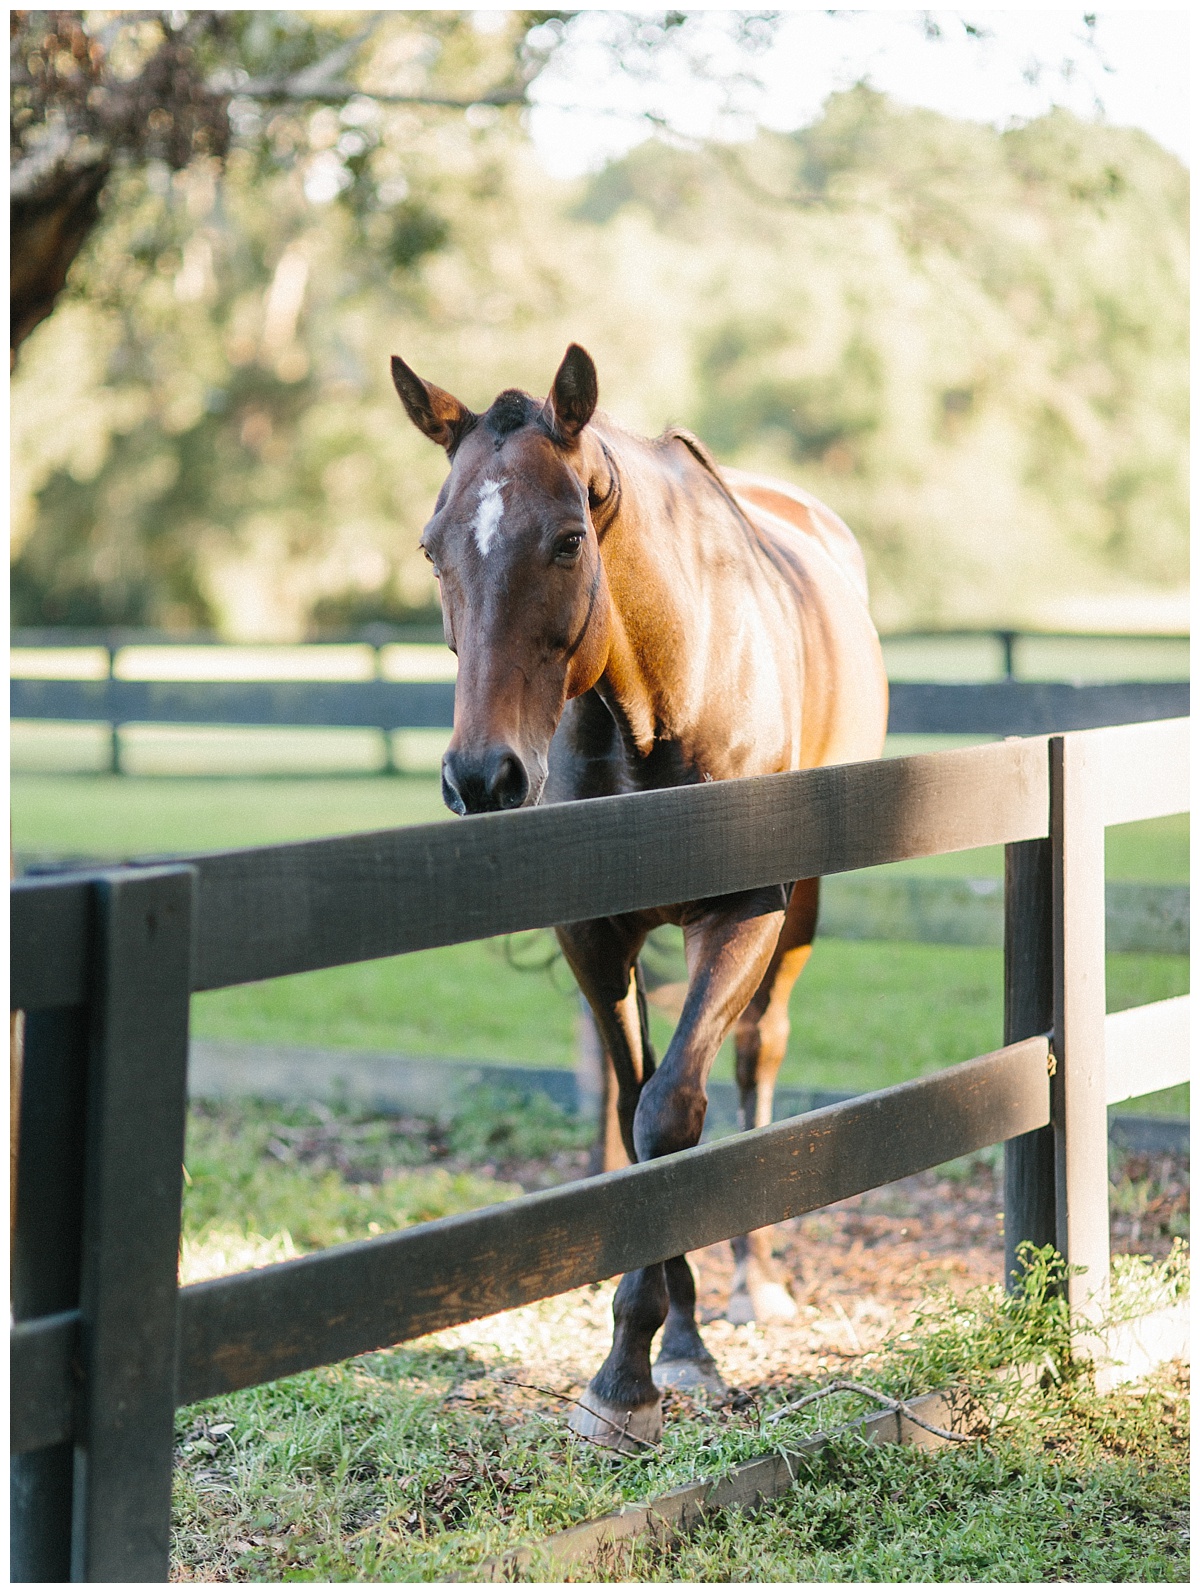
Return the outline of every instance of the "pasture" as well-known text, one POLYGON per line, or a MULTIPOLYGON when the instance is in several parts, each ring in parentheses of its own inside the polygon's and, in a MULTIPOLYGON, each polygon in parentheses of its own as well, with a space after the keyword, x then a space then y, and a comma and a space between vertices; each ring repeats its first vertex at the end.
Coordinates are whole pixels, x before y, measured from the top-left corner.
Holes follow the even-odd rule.
MULTIPOLYGON (((964 1381, 994 1425, 988 1442, 930 1454, 910 1448, 868 1449, 850 1438, 798 1466, 798 1488, 735 1522, 720 1515, 682 1541, 645 1546, 598 1568, 605 1579, 664 1581, 894 1580, 920 1572, 923 1580, 1180 1580, 1185 1578, 1187 1373, 1169 1366, 1140 1391, 1097 1397, 1081 1379, 1013 1387, 1004 1367, 1061 1357, 1063 1333, 1036 1272, 1016 1308, 977 1280, 997 1271, 995 1251, 959 1222, 959 1245, 986 1252, 971 1271, 929 1270, 900 1236, 912 1210, 898 1189, 879 1191, 863 1220, 877 1245, 882 1212, 897 1212, 886 1239, 914 1275, 908 1299, 934 1287, 916 1307, 888 1291, 886 1252, 868 1248, 857 1271, 846 1260, 854 1246, 835 1209, 784 1225, 809 1263, 799 1326, 748 1329, 714 1321, 705 1329, 733 1385, 734 1404, 714 1409, 674 1395, 663 1449, 619 1464, 565 1440, 557 1394, 577 1392, 606 1339, 613 1285, 598 1285, 372 1355, 180 1410, 176 1421, 173 1574, 183 1580, 473 1580, 486 1557, 769 1451, 773 1444, 850 1420, 867 1406, 852 1394, 768 1428, 762 1419, 790 1397, 841 1374, 905 1396, 964 1381)), ((189 1121, 182 1272, 185 1281, 272 1261, 407 1222, 437 1217, 580 1171, 580 1127, 553 1107, 486 1098, 434 1122, 236 1105, 200 1109, 189 1121)), ((1134 1245, 1164 1257, 1155 1268, 1117 1254, 1117 1302, 1173 1295, 1187 1286, 1182 1251, 1142 1228, 1134 1245)), ((995 1201, 986 1155, 940 1169, 939 1206, 950 1211, 972 1179, 995 1201)), ((703 1299, 722 1258, 713 1249, 697 1258, 703 1299)), ((1119 1253, 1131 1237, 1114 1209, 1114 1244, 1119 1253)), ((1127 1179, 1112 1189, 1115 1209, 1134 1191, 1127 1179)))

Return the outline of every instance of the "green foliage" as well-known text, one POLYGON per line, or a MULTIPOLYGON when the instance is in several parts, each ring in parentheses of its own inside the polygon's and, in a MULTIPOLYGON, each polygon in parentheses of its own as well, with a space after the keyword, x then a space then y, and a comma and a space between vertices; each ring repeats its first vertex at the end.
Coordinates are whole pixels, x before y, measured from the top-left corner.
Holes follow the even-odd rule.
POLYGON ((1108 1314, 1111 1321, 1120 1323, 1182 1302, 1190 1296, 1190 1249, 1184 1238, 1176 1238, 1168 1255, 1159 1264, 1149 1264, 1144 1256, 1116 1255, 1112 1258, 1111 1301, 1108 1314))
MULTIPOLYGON (((15 619, 213 624, 230 634, 267 638, 427 610, 434 596, 415 544, 445 463, 404 421, 387 375, 392 350, 477 408, 508 384, 542 390, 569 339, 583 340, 598 358, 604 407, 635 430, 687 420, 732 462, 798 478, 846 517, 864 543, 880 622, 1088 622, 1087 600, 1180 588, 1186 579, 1187 171, 1143 134, 1052 115, 1005 133, 897 105, 863 87, 832 97, 817 124, 798 133, 685 151, 650 142, 584 184, 554 184, 536 169, 512 112, 483 106, 470 115, 386 105, 364 93, 339 106, 264 108, 234 99, 238 141, 221 179, 203 162, 173 176, 153 164, 110 181, 105 222, 72 272, 71 298, 29 339, 14 383, 15 619)), ((462 96, 529 80, 557 36, 546 14, 512 13, 500 31, 480 31, 467 13, 405 12, 381 18, 362 59, 419 90, 462 96)), ((350 14, 244 13, 234 23, 247 59, 303 63, 359 24, 350 14)))
POLYGON ((541 1094, 526 1099, 509 1092, 473 1090, 439 1118, 377 1116, 346 1107, 271 1105, 249 1101, 193 1104, 189 1113, 184 1180, 182 1275, 185 1282, 285 1259, 314 1249, 472 1210, 521 1194, 521 1186, 496 1175, 497 1167, 517 1167, 534 1158, 549 1160, 589 1145, 594 1135, 592 1126, 562 1111, 541 1094))
MULTIPOLYGON (((1066 1268, 1053 1250, 1024 1245, 1017 1290, 979 1289, 960 1300, 946 1294, 927 1302, 911 1328, 865 1363, 859 1378, 900 1398, 938 1388, 951 1390, 960 1421, 987 1441, 930 1451, 908 1446, 873 1446, 850 1434, 791 1460, 797 1485, 780 1499, 736 1519, 721 1515, 672 1544, 639 1547, 621 1569, 631 1579, 654 1581, 1186 1581, 1188 1557, 1179 1537, 1188 1499, 1186 1394, 1176 1370, 1163 1369, 1134 1391, 1097 1396, 1082 1363, 1071 1361, 1070 1322, 1061 1290, 1066 1268)), ((1187 1254, 1179 1245, 1163 1264, 1125 1257, 1114 1271, 1112 1318, 1117 1321, 1187 1295, 1187 1254)), ((857 1396, 843 1396, 836 1416, 825 1406, 819 1422, 827 1429, 864 1405, 857 1396)), ((812 1430, 817 1420, 811 1405, 789 1423, 787 1437, 812 1430)))
MULTIPOLYGON (((268 637, 301 631, 322 600, 333 607, 321 623, 427 614, 432 594, 413 544, 424 514, 406 479, 399 412, 378 339, 397 305, 419 320, 429 309, 419 267, 453 240, 462 213, 474 215, 484 201, 498 220, 508 201, 504 159, 515 138, 513 115, 385 106, 363 94, 334 105, 265 105, 235 96, 229 110, 238 140, 223 169, 202 160, 173 176, 160 162, 123 169, 108 181, 104 219, 72 272, 69 297, 22 354, 14 618, 32 623, 210 626, 268 637)), ((518 94, 545 57, 525 39, 550 13, 510 12, 499 29, 477 27, 468 12, 377 14, 361 70, 415 95, 518 94)), ((361 16, 229 13, 220 59, 226 72, 277 77, 310 66, 362 26, 361 16)), ((433 487, 438 464, 410 445, 417 484, 433 487)))
POLYGON ((1052 1246, 1037 1248, 1027 1241, 1018 1248, 1018 1274, 1011 1294, 993 1286, 980 1289, 959 1300, 950 1291, 936 1296, 921 1308, 912 1327, 886 1348, 878 1373, 885 1390, 902 1399, 969 1380, 973 1407, 981 1408, 989 1425, 996 1420, 998 1402, 1010 1421, 1012 1404, 1028 1387, 1030 1366, 1060 1382, 1071 1370, 1071 1324, 1064 1291, 1068 1268, 1052 1246))
POLYGON ((1170 1377, 1158 1377, 1145 1395, 1119 1395, 1075 1413, 1076 1426, 1102 1422, 1118 1453, 1079 1457, 1026 1442, 1007 1442, 988 1450, 959 1448, 934 1454, 907 1446, 873 1446, 848 1438, 831 1443, 816 1457, 797 1462, 797 1485, 780 1500, 736 1519, 722 1514, 681 1541, 661 1548, 640 1547, 620 1569, 629 1580, 685 1582, 848 1583, 1017 1583, 1188 1581, 1186 1432, 1179 1388, 1170 1377))

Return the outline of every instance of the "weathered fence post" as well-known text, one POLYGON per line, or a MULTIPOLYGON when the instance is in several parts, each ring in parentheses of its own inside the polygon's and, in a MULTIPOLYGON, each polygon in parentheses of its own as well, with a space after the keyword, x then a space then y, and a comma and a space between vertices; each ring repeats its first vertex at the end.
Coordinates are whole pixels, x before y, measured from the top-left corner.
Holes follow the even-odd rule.
MULTIPOLYGON (((1008 844, 1005 849, 1004 989, 1004 1044, 1050 1032, 1054 1018, 1052 874, 1051 846, 1048 838, 1008 844)), ((1057 1243, 1054 1132, 1050 1125, 1005 1142, 1005 1288, 1014 1288, 1018 1246, 1026 1240, 1040 1247, 1057 1243)))
MULTIPOLYGON (((86 1008, 62 1007, 27 1013, 25 1017, 17 1160, 17 1190, 11 1261, 12 1312, 16 1323, 71 1310, 79 1304, 87 1047, 86 1008)), ((74 1451, 70 1441, 10 1458, 10 1575, 12 1582, 58 1582, 70 1578, 74 1451)))
POLYGON ((79 1308, 75 1364, 79 1390, 73 1441, 14 1457, 11 1473, 11 1574, 13 1581, 165 1581, 168 1573, 172 1440, 175 1403, 178 1265, 195 868, 175 866, 107 874, 90 882, 87 970, 79 1006, 29 1010, 26 1017, 13 1252, 13 1305, 15 1321, 27 1322, 79 1308))
POLYGON ((84 1397, 77 1434, 71 1578, 94 1581, 165 1581, 168 1573, 173 1420, 175 1407, 177 1280, 184 1136, 194 868, 166 867, 110 874, 98 880, 87 1099, 80 1304, 84 1397))
POLYGON ((1070 1266, 1087 1269, 1068 1279, 1067 1294, 1073 1313, 1095 1319, 1107 1303, 1109 1256, 1107 1101, 1105 1056, 1104 768, 1102 744, 1085 732, 1050 738, 1051 844, 1053 878, 1054 1052, 1056 1067, 1052 1078, 1051 1109, 1055 1148, 1057 1248, 1070 1266))

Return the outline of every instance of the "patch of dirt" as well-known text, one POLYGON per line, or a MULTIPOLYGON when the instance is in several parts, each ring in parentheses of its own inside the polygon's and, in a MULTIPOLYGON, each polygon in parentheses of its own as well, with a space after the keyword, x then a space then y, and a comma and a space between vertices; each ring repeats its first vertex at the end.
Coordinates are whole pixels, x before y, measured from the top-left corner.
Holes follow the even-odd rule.
MULTIPOLYGON (((855 1362, 909 1325, 920 1301, 942 1286, 960 1294, 977 1285, 1000 1281, 1004 1265, 1003 1171, 981 1158, 955 1177, 929 1170, 775 1227, 773 1249, 790 1276, 799 1314, 793 1322, 737 1326, 722 1319, 734 1272, 731 1249, 727 1242, 692 1253, 703 1336, 736 1400, 799 1378, 853 1377, 855 1362)), ((591 1287, 439 1334, 437 1342, 473 1349, 492 1375, 481 1389, 511 1407, 515 1400, 553 1411, 556 1401, 518 1382, 577 1395, 606 1356, 611 1343, 613 1283, 591 1287)), ((1112 1251, 1164 1257, 1177 1233, 1186 1234, 1189 1205, 1188 1160, 1176 1157, 1129 1155, 1118 1161, 1112 1179, 1112 1251)), ((694 1408, 685 1395, 671 1394, 666 1407, 694 1408)), ((467 1383, 456 1397, 474 1397, 467 1383)))

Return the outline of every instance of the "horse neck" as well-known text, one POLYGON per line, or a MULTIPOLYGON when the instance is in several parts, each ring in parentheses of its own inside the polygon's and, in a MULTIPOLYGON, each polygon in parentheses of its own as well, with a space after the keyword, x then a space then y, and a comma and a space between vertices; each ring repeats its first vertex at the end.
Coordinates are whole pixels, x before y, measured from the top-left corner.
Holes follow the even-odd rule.
MULTIPOLYGON (((682 699, 690 694, 687 667, 703 650, 708 618, 695 600, 704 585, 696 569, 702 548, 688 517, 679 481, 663 468, 665 462, 654 445, 610 426, 595 428, 596 462, 592 479, 615 487, 616 502, 606 518, 603 503, 595 511, 609 591, 611 645, 599 691, 625 724, 640 752, 649 752, 660 725, 677 723, 682 699)), ((705 469, 697 460, 683 460, 684 477, 705 469)))

